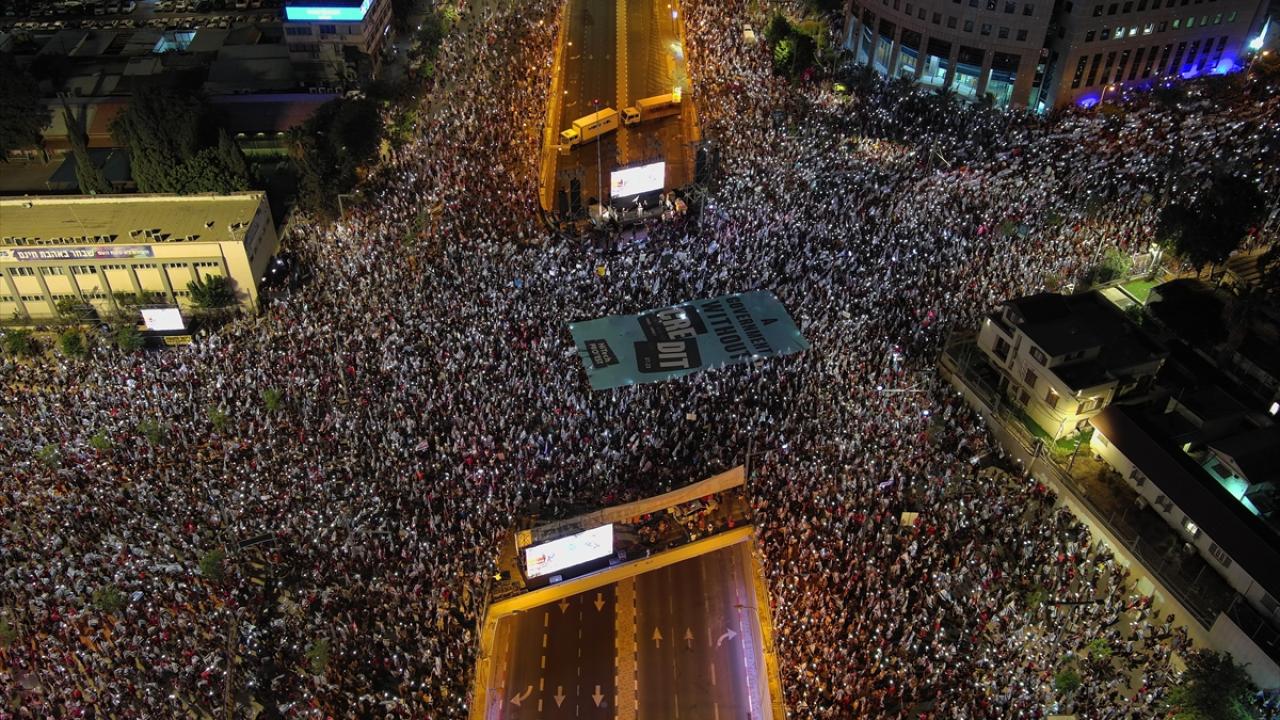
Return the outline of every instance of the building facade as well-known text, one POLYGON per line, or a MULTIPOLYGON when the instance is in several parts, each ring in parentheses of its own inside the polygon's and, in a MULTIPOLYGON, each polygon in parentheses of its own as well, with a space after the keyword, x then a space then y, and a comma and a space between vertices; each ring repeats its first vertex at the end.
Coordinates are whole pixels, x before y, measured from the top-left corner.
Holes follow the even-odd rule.
POLYGON ((1033 91, 1044 68, 1044 45, 1053 7, 1053 0, 854 0, 846 8, 845 46, 858 61, 889 77, 905 77, 924 86, 947 89, 968 100, 989 96, 996 107, 1033 105, 1033 91))
POLYGON ((1265 0, 941 0, 852 0, 846 5, 845 46, 857 61, 888 77, 905 77, 922 85, 944 89, 971 100, 988 99, 997 107, 1024 107, 1039 111, 1075 104, 1090 106, 1127 85, 1149 85, 1165 78, 1228 72, 1243 66, 1248 45, 1261 32, 1265 0))
POLYGON ((1258 32, 1266 2, 1259 0, 1076 0, 1063 3, 1054 23, 1058 30, 1048 38, 1051 66, 1043 94, 1051 106, 1077 105, 1088 108, 1104 99, 1106 93, 1120 92, 1126 86, 1148 87, 1164 79, 1195 77, 1208 74, 1223 74, 1244 66, 1248 43, 1258 32))
POLYGON ((1089 419, 1116 400, 1141 396, 1151 388, 1167 354, 1148 339, 1098 292, 1073 295, 1043 293, 1009 301, 986 318, 977 336, 977 346, 998 379, 998 388, 1007 402, 1055 440, 1072 434, 1087 425, 1089 419))
POLYGON ((188 284, 202 276, 219 275, 231 278, 242 308, 252 313, 258 306, 258 283, 279 243, 265 194, 259 191, 224 195, 126 195, 21 197, 0 199, 0 311, 6 319, 38 321, 56 317, 59 302, 71 301, 106 315, 120 311, 120 295, 127 295, 140 304, 191 305, 188 284))
POLYGON ((341 51, 349 48, 369 57, 375 72, 380 65, 380 54, 391 32, 391 0, 290 0, 286 2, 284 24, 285 40, 291 56, 300 59, 321 57, 322 46, 341 51))
MULTIPOLYGON (((1207 471, 1204 463, 1178 448, 1157 415, 1154 419, 1135 407, 1111 407, 1090 420, 1095 432, 1089 445, 1093 453, 1112 467, 1137 494, 1164 521, 1262 615, 1280 629, 1280 577, 1274 571, 1280 564, 1280 538, 1275 531, 1275 516, 1265 517, 1240 501, 1217 475, 1207 471)), ((1263 432, 1274 434, 1274 428, 1264 428, 1263 432)))

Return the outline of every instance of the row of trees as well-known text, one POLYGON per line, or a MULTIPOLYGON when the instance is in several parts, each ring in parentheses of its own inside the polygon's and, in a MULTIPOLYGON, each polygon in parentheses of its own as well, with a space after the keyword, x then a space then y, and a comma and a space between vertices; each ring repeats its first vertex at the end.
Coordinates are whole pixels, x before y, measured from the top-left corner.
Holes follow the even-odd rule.
POLYGON ((192 194, 209 192, 228 193, 250 188, 250 174, 247 160, 223 127, 216 122, 215 115, 203 97, 195 91, 157 85, 142 87, 135 93, 128 106, 112 123, 111 130, 117 142, 128 148, 133 176, 141 192, 192 194))

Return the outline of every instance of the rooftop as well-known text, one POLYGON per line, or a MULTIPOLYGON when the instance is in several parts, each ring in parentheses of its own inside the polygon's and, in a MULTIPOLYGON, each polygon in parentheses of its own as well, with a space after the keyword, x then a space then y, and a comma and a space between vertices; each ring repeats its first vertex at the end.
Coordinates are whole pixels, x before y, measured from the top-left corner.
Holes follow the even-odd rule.
POLYGON ((1280 538, 1264 520, 1251 512, 1189 456, 1164 437, 1156 425, 1134 407, 1112 405, 1090 419, 1090 423, 1147 476, 1220 547, 1274 597, 1280 597, 1280 575, 1273 571, 1280 566, 1280 538))
POLYGON ((159 229, 161 240, 197 235, 230 241, 229 228, 237 223, 250 224, 259 206, 267 201, 263 192, 245 192, 226 195, 165 195, 157 194, 90 196, 43 196, 0 198, 0 246, 43 245, 86 242, 81 238, 114 237, 114 242, 157 242, 135 232, 159 229))
POLYGON ((1149 339, 1097 291, 1072 295, 1041 293, 1009 301, 1006 305, 1009 310, 1009 318, 1017 328, 1050 357, 1059 358, 1073 354, 1097 352, 1081 362, 1054 366, 1054 371, 1073 387, 1086 387, 1106 379, 1112 371, 1118 371, 1165 356, 1165 351, 1149 339))

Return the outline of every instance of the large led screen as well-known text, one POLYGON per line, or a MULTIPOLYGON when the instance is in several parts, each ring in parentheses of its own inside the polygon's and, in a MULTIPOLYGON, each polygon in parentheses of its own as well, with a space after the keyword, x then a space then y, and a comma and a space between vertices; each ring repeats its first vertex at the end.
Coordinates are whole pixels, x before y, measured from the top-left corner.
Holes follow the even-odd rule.
POLYGON ((184 330, 186 327, 179 308, 143 308, 141 312, 144 323, 148 330, 156 331, 184 330))
POLYGON ((364 0, 359 6, 339 6, 287 5, 285 9, 287 21, 328 21, 359 22, 364 18, 374 0, 364 0))
POLYGON ((551 574, 576 565, 610 555, 613 551, 613 529, 612 524, 594 528, 546 543, 525 548, 526 576, 532 578, 551 574))
POLYGON ((664 189, 665 179, 665 162, 658 162, 652 164, 618 170, 610 173, 611 196, 616 199, 664 189))

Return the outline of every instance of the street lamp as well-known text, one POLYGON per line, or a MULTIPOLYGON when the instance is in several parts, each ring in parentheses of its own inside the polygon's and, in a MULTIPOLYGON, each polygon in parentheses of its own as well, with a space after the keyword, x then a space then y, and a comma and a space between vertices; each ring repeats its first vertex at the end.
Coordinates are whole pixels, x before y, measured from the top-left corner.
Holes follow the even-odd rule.
POLYGON ((1103 90, 1100 98, 1098 104, 1098 108, 1100 109, 1104 103, 1108 91, 1112 91, 1116 89, 1116 84, 1108 84, 1103 90))

